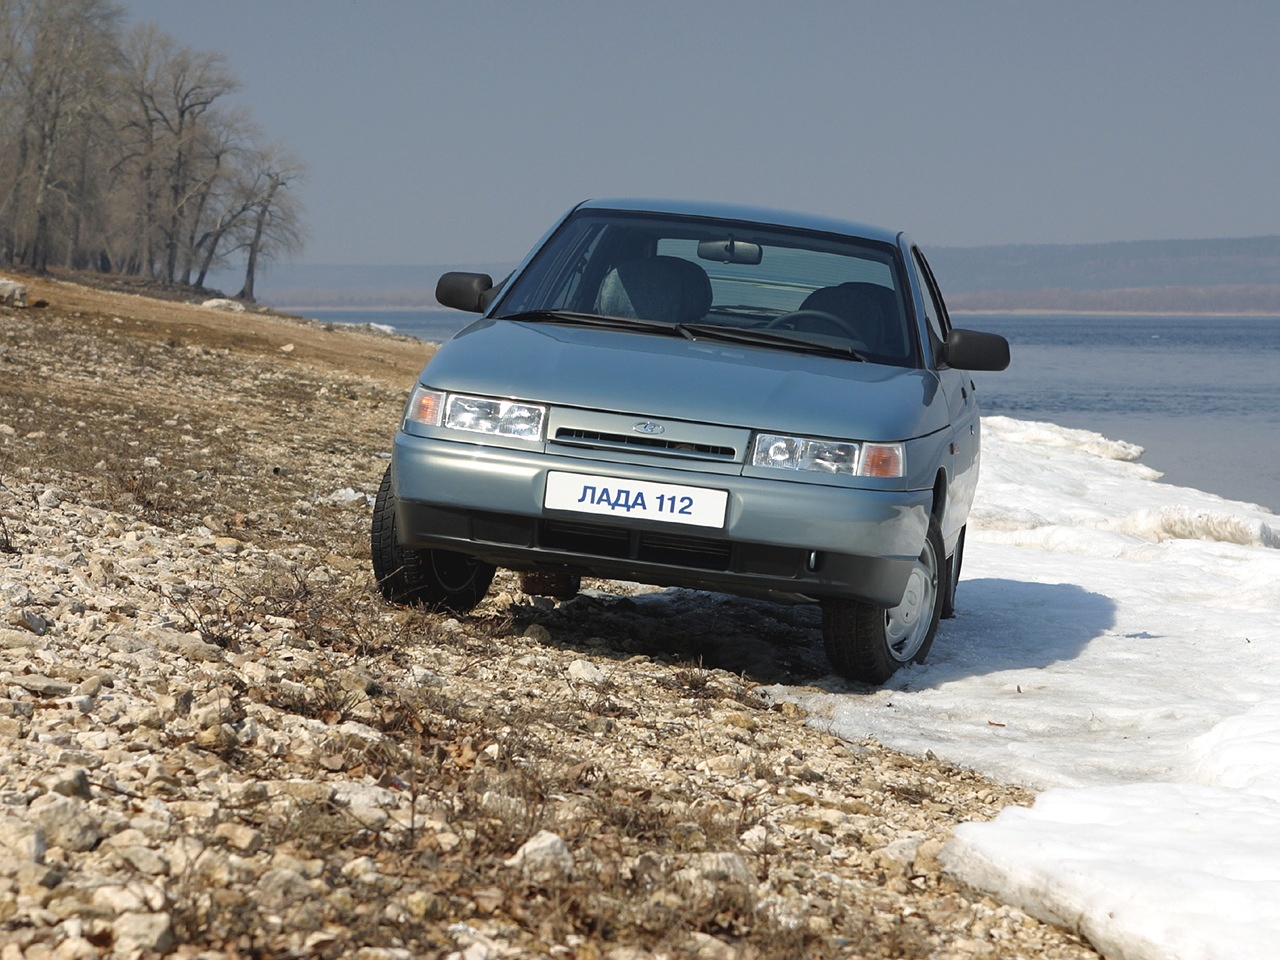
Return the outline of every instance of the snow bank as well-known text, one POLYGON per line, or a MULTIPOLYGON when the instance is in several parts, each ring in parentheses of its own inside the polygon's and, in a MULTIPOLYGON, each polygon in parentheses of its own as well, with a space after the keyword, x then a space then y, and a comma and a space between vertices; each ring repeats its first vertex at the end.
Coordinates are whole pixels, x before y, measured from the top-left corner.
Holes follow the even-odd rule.
POLYGON ((854 689, 832 677, 823 692, 775 687, 772 694, 805 704, 815 719, 849 740, 869 736, 903 750, 934 755, 999 779, 1046 791, 1031 809, 1006 809, 992 823, 964 825, 946 852, 947 865, 962 879, 1028 911, 1082 932, 1112 960, 1280 957, 1280 548, 1280 518, 1260 507, 1158 482, 1161 476, 1138 461, 1141 449, 1085 431, 995 417, 984 419, 982 476, 970 527, 956 619, 943 623, 928 663, 900 671, 883 690, 854 689))
POLYGON ((1190 744, 1186 771, 1198 782, 1255 794, 1280 803, 1280 702, 1269 701, 1260 704, 1241 715, 1228 718, 1190 744))
POLYGON ((1052 790, 1040 796, 1032 809, 1005 810, 993 824, 963 824, 941 857, 945 866, 966 883, 991 891, 1039 918, 1080 932, 1106 957, 1135 960, 1239 960, 1277 956, 1275 934, 1280 928, 1280 805, 1271 800, 1198 785, 1145 783, 1085 790, 1052 790))

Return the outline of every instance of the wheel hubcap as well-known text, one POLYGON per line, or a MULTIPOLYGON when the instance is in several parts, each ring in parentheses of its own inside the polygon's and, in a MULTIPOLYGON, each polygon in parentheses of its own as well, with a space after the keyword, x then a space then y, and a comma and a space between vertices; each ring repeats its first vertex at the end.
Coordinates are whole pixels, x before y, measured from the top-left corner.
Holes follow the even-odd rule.
POLYGON ((927 635, 936 601, 938 582, 938 562, 931 543, 926 541, 925 547, 913 568, 900 605, 886 611, 886 640, 890 654, 898 661, 904 663, 910 662, 919 651, 927 635))
POLYGON ((433 551, 431 557, 432 568, 437 580, 449 592, 456 593, 467 589, 475 577, 475 564, 470 558, 441 551, 433 551))

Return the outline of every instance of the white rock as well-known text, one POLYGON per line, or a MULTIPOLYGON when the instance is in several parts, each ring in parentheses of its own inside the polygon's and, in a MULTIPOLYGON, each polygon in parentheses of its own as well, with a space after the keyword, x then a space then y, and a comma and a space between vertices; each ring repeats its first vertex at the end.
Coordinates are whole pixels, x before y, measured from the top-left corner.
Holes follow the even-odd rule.
POLYGON ((40 827, 14 816, 0 814, 0 850, 7 850, 13 855, 25 860, 36 863, 43 863, 47 846, 45 833, 40 827))
POLYGON ((118 853, 124 861, 144 875, 153 876, 169 875, 170 865, 167 859, 159 853, 149 847, 140 845, 119 848, 118 853))
POLYGON ((684 891, 685 895, 702 904, 718 902, 727 897, 741 896, 748 890, 755 888, 756 877, 740 854, 728 852, 698 854, 690 858, 687 866, 675 872, 674 879, 678 887, 684 891))
POLYGON ((261 848, 264 841, 261 832, 251 827, 241 824, 228 822, 219 824, 214 828, 214 837, 224 841, 234 848, 242 852, 252 854, 261 848))
POLYGON ((201 306, 210 309, 237 313, 241 313, 245 312, 245 305, 237 301, 225 298, 212 298, 202 302, 201 306))
POLYGON ((8 279, 0 278, 0 305, 24 308, 28 306, 27 299, 27 285, 8 279))
POLYGON ((29 807, 30 817, 44 832, 50 846, 58 846, 71 851, 85 851, 93 849, 103 836, 100 821, 85 803, 77 798, 53 794, 46 794, 35 799, 29 807))
POLYGON ((126 913, 116 918, 112 925, 113 943, 113 953, 120 956, 130 956, 139 953, 165 953, 175 944, 171 917, 166 913, 126 913))
POLYGON ((113 914, 122 915, 132 913, 151 913, 163 908, 165 901, 165 893, 157 886, 151 882, 134 881, 124 884, 104 884, 93 891, 92 900, 94 905, 113 914))
POLYGON ((523 844, 510 859, 504 861, 504 865, 518 869, 524 874, 535 879, 549 879, 570 874, 574 867, 574 858, 568 846, 562 838, 550 831, 542 830, 523 844))
POLYGON ((165 627, 154 627, 146 632, 145 636, 147 640, 155 644, 161 650, 174 653, 194 661, 220 661, 225 659, 225 651, 214 645, 205 642, 198 637, 165 627))
POLYGON ((604 670, 591 661, 579 659, 570 663, 567 671, 570 678, 582 682, 592 684, 600 684, 608 678, 604 670))
POLYGON ((314 896, 314 891, 304 876, 295 870, 284 868, 273 868, 264 873, 258 883, 258 889, 262 896, 263 905, 271 909, 277 909, 314 896))
POLYGON ((372 858, 365 856, 354 859, 343 866, 340 872, 345 876, 359 882, 372 884, 377 880, 379 875, 376 864, 372 858))
POLYGON ((44 784, 50 793, 86 799, 90 799, 90 787, 87 770, 81 768, 59 770, 52 776, 45 780, 44 784))
POLYGON ((714 852, 696 855, 689 860, 689 865, 677 872, 677 876, 684 880, 717 883, 732 883, 752 886, 756 881, 755 876, 745 861, 738 853, 714 852))

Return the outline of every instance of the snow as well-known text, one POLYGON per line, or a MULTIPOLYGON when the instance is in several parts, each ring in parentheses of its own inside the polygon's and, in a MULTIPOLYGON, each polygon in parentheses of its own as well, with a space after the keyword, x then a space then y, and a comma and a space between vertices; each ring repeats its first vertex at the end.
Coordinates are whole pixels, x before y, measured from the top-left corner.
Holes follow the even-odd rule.
POLYGON ((1262 508, 1159 482, 1159 474, 1138 462, 1141 449, 1088 432, 991 416, 984 420, 982 476, 969 530, 956 620, 944 622, 927 663, 901 670, 884 689, 870 690, 832 682, 823 690, 774 687, 773 695, 801 703, 836 733, 946 760, 1041 792, 1031 808, 1006 808, 992 822, 963 824, 944 852, 944 864, 960 879, 1043 919, 1077 930, 1108 958, 1190 960, 1280 957, 1280 518, 1262 508))

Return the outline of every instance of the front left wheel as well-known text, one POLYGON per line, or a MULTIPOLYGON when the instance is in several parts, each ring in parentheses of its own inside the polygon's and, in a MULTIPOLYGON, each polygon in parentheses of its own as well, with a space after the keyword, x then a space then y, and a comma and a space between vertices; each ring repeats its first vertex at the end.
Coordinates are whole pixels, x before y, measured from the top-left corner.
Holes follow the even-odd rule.
POLYGON ((827 598, 822 601, 823 640, 827 657, 836 671, 849 680, 875 685, 884 683, 903 665, 924 660, 933 642, 947 592, 941 532, 935 520, 931 520, 923 548, 911 572, 902 600, 893 609, 841 598, 827 598))
POLYGON ((394 603, 420 605, 463 613, 475 607, 487 593, 495 573, 493 565, 450 551, 431 549, 420 550, 403 546, 399 543, 391 484, 391 470, 388 466, 376 495, 371 526, 371 555, 374 574, 381 592, 386 599, 394 603))

